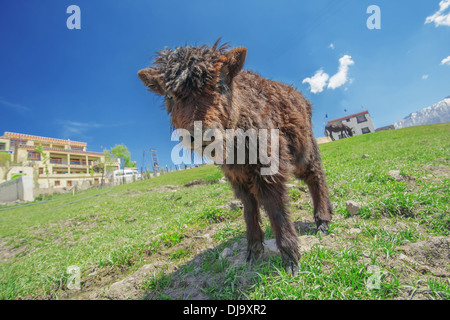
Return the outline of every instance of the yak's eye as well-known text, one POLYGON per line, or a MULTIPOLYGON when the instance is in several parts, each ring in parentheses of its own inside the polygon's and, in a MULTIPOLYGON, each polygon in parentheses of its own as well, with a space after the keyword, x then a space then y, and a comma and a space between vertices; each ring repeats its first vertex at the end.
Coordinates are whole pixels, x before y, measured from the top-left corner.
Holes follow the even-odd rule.
POLYGON ((217 86, 219 89, 223 89, 226 86, 224 77, 221 75, 219 80, 217 84, 217 86))
POLYGON ((217 88, 223 93, 229 93, 229 88, 224 79, 222 78, 224 77, 221 77, 217 84, 217 88))

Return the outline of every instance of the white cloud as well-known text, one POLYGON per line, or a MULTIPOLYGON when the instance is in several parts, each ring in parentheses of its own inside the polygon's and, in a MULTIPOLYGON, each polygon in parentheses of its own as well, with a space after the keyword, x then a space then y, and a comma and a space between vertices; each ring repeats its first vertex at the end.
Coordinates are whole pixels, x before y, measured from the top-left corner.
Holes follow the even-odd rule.
POLYGON ((444 64, 449 65, 450 65, 450 56, 446 57, 448 58, 444 58, 441 62, 441 65, 446 65, 444 64))
POLYGON ((349 66, 353 65, 354 61, 352 60, 351 56, 347 55, 344 55, 343 57, 339 59, 339 63, 340 63, 338 72, 329 79, 329 81, 328 88, 335 89, 345 84, 348 80, 348 70, 349 66))
POLYGON ((105 126, 99 123, 91 122, 80 122, 68 120, 58 120, 60 119, 54 121, 62 127, 62 136, 65 138, 69 138, 74 137, 79 138, 88 139, 91 138, 85 134, 91 129, 101 128, 105 126))
POLYGON ((450 6, 450 0, 441 0, 439 4, 440 7, 438 11, 431 16, 427 17, 425 21, 425 24, 434 22, 435 26, 437 27, 442 25, 443 26, 450 26, 450 11, 445 14, 444 13, 450 6))
POLYGON ((427 75, 423 75, 422 78, 424 80, 428 79, 429 75, 425 74, 427 75))
POLYGON ((332 42, 329 46, 329 48, 334 50, 335 48, 334 44, 332 42))
POLYGON ((8 101, 4 100, 0 98, 0 104, 1 104, 13 110, 23 114, 29 113, 31 110, 30 108, 16 103, 12 103, 8 101))
POLYGON ((313 93, 318 93, 324 91, 325 85, 329 89, 335 89, 343 85, 348 82, 351 84, 354 79, 348 79, 348 72, 349 66, 355 64, 350 55, 345 55, 339 59, 339 68, 337 73, 331 77, 321 69, 316 72, 313 77, 309 78, 305 78, 302 83, 310 83, 310 91, 313 93))
POLYGON ((121 121, 113 123, 84 122, 69 120, 55 119, 54 122, 56 124, 61 128, 61 136, 64 138, 91 139, 91 136, 88 135, 89 132, 96 129, 101 129, 114 128, 123 126, 127 126, 133 123, 130 120, 126 121, 121 121))
POLYGON ((312 93, 317 93, 322 92, 327 83, 329 76, 328 74, 323 72, 323 70, 318 70, 313 77, 309 78, 310 77, 306 78, 301 82, 304 83, 309 83, 311 88, 310 89, 312 93))

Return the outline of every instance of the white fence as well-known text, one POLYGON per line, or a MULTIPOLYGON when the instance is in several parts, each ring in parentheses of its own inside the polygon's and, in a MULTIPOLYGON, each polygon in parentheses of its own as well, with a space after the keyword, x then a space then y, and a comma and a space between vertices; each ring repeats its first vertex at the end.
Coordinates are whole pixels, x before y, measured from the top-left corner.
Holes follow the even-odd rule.
POLYGON ((26 201, 34 201, 33 190, 33 180, 31 176, 21 176, 21 177, 11 180, 0 183, 0 202, 6 202, 19 200, 26 201))
POLYGON ((120 169, 112 172, 108 175, 107 176, 108 180, 114 185, 118 185, 133 182, 140 180, 142 180, 142 178, 141 174, 139 174, 137 170, 133 169, 120 169))

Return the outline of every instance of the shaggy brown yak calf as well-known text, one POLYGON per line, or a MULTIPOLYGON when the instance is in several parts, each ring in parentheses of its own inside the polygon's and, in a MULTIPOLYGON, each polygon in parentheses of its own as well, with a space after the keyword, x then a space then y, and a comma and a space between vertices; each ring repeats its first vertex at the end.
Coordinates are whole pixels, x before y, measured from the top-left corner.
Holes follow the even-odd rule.
POLYGON ((311 118, 312 114, 311 103, 298 91, 292 87, 280 82, 268 80, 251 71, 241 70, 246 58, 247 48, 240 47, 229 50, 227 45, 218 46, 218 41, 211 47, 206 45, 199 47, 187 46, 174 49, 166 49, 157 53, 153 66, 138 72, 140 78, 150 91, 165 97, 165 105, 173 126, 193 131, 195 121, 201 121, 203 129, 216 129, 222 131, 225 138, 225 129, 241 129, 245 132, 249 129, 279 129, 279 171, 272 175, 261 175, 262 163, 252 164, 221 164, 221 168, 234 189, 235 195, 243 202, 245 220, 247 227, 248 255, 247 259, 251 263, 258 259, 263 250, 264 235, 260 225, 260 205, 264 207, 268 215, 284 263, 289 273, 294 274, 298 273, 298 263, 300 256, 298 249, 298 237, 293 224, 289 219, 286 207, 286 182, 291 174, 305 181, 309 188, 314 206, 314 219, 319 230, 325 233, 331 220, 332 208, 317 143, 313 135, 311 118))

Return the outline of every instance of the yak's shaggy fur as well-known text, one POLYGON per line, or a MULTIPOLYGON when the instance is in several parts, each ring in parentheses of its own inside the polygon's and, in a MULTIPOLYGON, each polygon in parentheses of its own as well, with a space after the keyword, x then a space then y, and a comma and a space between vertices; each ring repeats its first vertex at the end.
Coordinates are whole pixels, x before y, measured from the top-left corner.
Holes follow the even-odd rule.
POLYGON ((269 217, 276 242, 288 271, 293 274, 297 273, 300 256, 297 245, 297 234, 286 210, 286 181, 292 175, 304 180, 308 185, 314 205, 314 215, 318 230, 326 231, 331 220, 332 209, 317 143, 313 135, 311 119, 312 114, 311 103, 295 88, 280 82, 268 80, 251 71, 241 70, 245 62, 247 50, 241 47, 230 50, 227 45, 219 46, 218 41, 211 47, 206 45, 199 47, 189 46, 163 50, 157 53, 153 66, 138 72, 139 77, 150 90, 165 97, 165 104, 173 126, 193 131, 195 121, 202 121, 203 129, 217 129, 222 131, 224 138, 226 129, 279 129, 279 172, 268 177, 260 174, 261 164, 222 164, 221 168, 233 187, 235 194, 244 204, 244 215, 247 227, 248 253, 248 261, 253 262, 262 254, 264 237, 260 224, 260 205, 264 207, 269 217))

